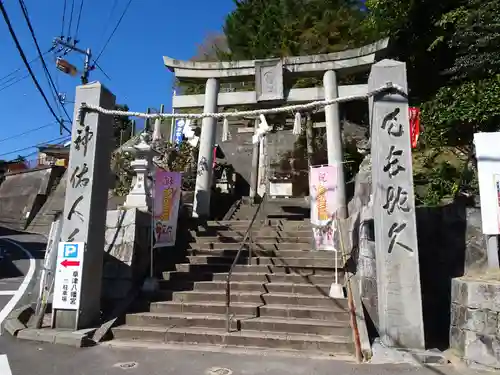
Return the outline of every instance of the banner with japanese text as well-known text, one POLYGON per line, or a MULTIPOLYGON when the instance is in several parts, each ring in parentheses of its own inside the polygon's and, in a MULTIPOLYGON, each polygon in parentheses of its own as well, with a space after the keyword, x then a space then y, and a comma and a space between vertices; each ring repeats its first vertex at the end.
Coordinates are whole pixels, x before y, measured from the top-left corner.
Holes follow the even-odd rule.
POLYGON ((336 244, 334 236, 336 223, 334 219, 338 208, 336 202, 338 201, 335 195, 338 194, 338 174, 336 166, 319 166, 310 168, 309 179, 311 207, 311 223, 313 227, 314 246, 316 250, 325 250, 336 251, 336 244))
POLYGON ((174 246, 176 241, 176 234, 181 192, 181 173, 175 172, 168 172, 158 168, 156 171, 154 193, 154 227, 153 229, 156 241, 154 247, 159 247, 174 246))

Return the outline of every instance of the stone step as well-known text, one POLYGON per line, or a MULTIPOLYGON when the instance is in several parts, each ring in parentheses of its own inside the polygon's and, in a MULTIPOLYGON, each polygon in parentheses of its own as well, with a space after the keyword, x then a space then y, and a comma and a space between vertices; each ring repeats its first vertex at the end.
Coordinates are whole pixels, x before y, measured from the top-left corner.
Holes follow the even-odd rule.
MULTIPOLYGON (((126 324, 130 326, 146 326, 163 327, 167 326, 174 327, 193 327, 216 328, 226 328, 226 318, 225 314, 221 314, 217 315, 204 313, 181 313, 169 312, 165 313, 149 312, 143 313, 127 314, 126 319, 126 324)), ((238 329, 240 320, 250 318, 253 316, 234 316, 230 323, 233 330, 238 329)))
POLYGON ((124 325, 119 327, 113 328, 113 334, 116 339, 125 340, 131 340, 152 341, 156 342, 209 344, 213 345, 237 347, 248 347, 282 349, 289 349, 305 351, 315 351, 328 352, 338 354, 352 354, 354 349, 353 341, 349 338, 336 336, 293 334, 287 334, 268 332, 264 331, 260 332, 254 331, 237 331, 229 333, 222 329, 218 329, 179 327, 145 327, 124 325))
MULTIPOLYGON (((310 249, 262 249, 256 246, 252 250, 252 257, 265 257, 288 258, 294 258, 335 259, 335 256, 338 255, 338 261, 341 262, 341 256, 335 252, 331 251, 315 251, 310 249)), ((234 258, 237 254, 240 246, 236 244, 232 249, 223 249, 211 248, 207 246, 194 249, 186 249, 187 254, 190 256, 199 256, 201 255, 234 258)), ((247 258, 250 251, 246 247, 241 249, 240 257, 247 258)))
MULTIPOLYGON (((307 230, 295 231, 292 230, 282 231, 278 229, 270 228, 255 228, 251 231, 254 237, 277 237, 298 238, 304 240, 310 240, 314 237, 312 231, 307 230)), ((220 236, 231 238, 238 238, 244 236, 246 232, 247 228, 237 230, 225 230, 209 229, 204 232, 200 232, 190 231, 190 234, 194 237, 192 238, 199 237, 197 238, 220 236)))
MULTIPOLYGON (((255 243, 292 243, 294 242, 311 244, 311 237, 304 238, 296 237, 263 236, 257 236, 253 238, 255 243)), ((238 244, 242 242, 244 237, 243 235, 239 235, 234 237, 214 236, 197 236, 195 239, 196 243, 202 244, 219 243, 236 243, 238 244)))
MULTIPOLYGON (((258 250, 307 250, 312 251, 312 246, 308 243, 303 243, 293 242, 289 243, 281 242, 280 243, 272 242, 266 243, 258 242, 253 244, 253 249, 258 250)), ((210 249, 217 249, 238 250, 242 246, 238 243, 216 243, 190 243, 189 245, 191 249, 203 250, 210 249)), ((325 251, 320 253, 326 253, 325 251)))
POLYGON ((264 305, 259 307, 259 316, 263 317, 286 318, 308 319, 325 320, 340 321, 349 322, 350 319, 347 304, 344 306, 339 306, 339 308, 334 310, 328 307, 314 306, 281 305, 274 304, 272 305, 264 305))
MULTIPOLYGON (((262 265, 292 267, 333 269, 338 268, 342 268, 343 264, 341 259, 326 258, 304 257, 264 257, 260 256, 251 258, 251 265, 262 265)), ((195 265, 204 264, 208 265, 219 264, 232 264, 235 258, 230 256, 228 257, 222 256, 200 255, 194 256, 187 256, 189 263, 195 265)), ((248 263, 248 258, 241 256, 236 263, 243 265, 248 263)))
MULTIPOLYGON (((248 281, 270 283, 298 283, 321 284, 328 285, 332 283, 334 279, 332 275, 303 275, 296 273, 242 273, 233 273, 231 277, 231 281, 248 281)), ((212 280, 217 281, 225 281, 227 277, 227 273, 217 273, 212 275, 212 280)), ((342 284, 343 282, 343 273, 342 270, 339 274, 339 278, 342 284)))
MULTIPOLYGON (((248 227, 251 221, 251 217, 247 219, 235 220, 215 220, 207 221, 206 224, 207 227, 220 226, 227 226, 236 225, 238 226, 245 225, 248 227)), ((270 225, 278 225, 282 223, 282 221, 278 219, 267 219, 267 223, 270 225)), ((252 210, 252 216, 255 211, 256 210, 252 210)))
MULTIPOLYGON (((301 266, 278 264, 270 265, 258 265, 236 264, 233 270, 233 273, 243 272, 246 273, 282 273, 308 275, 334 275, 335 271, 334 267, 324 268, 316 268, 308 266, 301 266)), ((176 264, 176 271, 188 273, 198 273, 202 274, 211 273, 218 273, 229 272, 232 263, 218 264, 198 264, 182 263, 180 264, 176 264)))
MULTIPOLYGON (((289 318, 306 319, 327 320, 349 322, 349 314, 347 304, 342 305, 342 300, 339 300, 339 305, 332 309, 328 307, 314 306, 281 305, 277 304, 269 305, 263 305, 261 302, 257 303, 240 303, 231 301, 230 309, 232 314, 243 316, 256 316, 273 318, 289 318)), ((150 308, 150 313, 171 313, 194 314, 224 315, 226 312, 225 302, 209 301, 211 302, 190 302, 163 301, 151 303, 150 308)))
POLYGON ((243 331, 257 331, 278 332, 295 334, 331 335, 351 338, 352 334, 352 330, 349 324, 344 321, 342 322, 308 319, 272 318, 268 317, 247 318, 239 319, 236 316, 235 320, 238 320, 237 325, 243 331))
POLYGON ((290 221, 285 221, 280 224, 275 227, 277 227, 281 230, 290 231, 290 230, 299 231, 308 231, 312 230, 312 226, 311 223, 298 222, 290 221))
MULTIPOLYGON (((295 294, 318 295, 328 295, 330 285, 295 284, 291 283, 265 283, 242 281, 231 281, 231 290, 236 291, 245 291, 267 293, 284 293, 295 294)), ((193 290, 198 291, 225 291, 227 285, 225 281, 204 281, 202 282, 194 282, 193 290)))
MULTIPOLYGON (((172 300, 178 302, 208 302, 212 301, 225 302, 226 300, 226 295, 225 291, 186 291, 178 292, 174 291, 172 295, 172 300)), ((263 302, 261 296, 263 293, 258 291, 256 292, 249 291, 241 292, 243 291, 231 290, 231 301, 238 303, 256 303, 263 302)))
MULTIPOLYGON (((352 336, 352 331, 348 323, 331 321, 308 319, 272 318, 266 317, 244 316, 236 316, 232 315, 230 322, 230 326, 232 330, 279 332, 283 333, 302 334, 329 335, 348 337, 352 336)), ((126 317, 126 325, 130 326, 155 327, 184 327, 217 328, 224 329, 226 326, 226 317, 223 313, 219 315, 203 314, 171 313, 145 313, 128 314, 126 317)))
MULTIPOLYGON (((326 275, 316 275, 293 273, 271 273, 265 272, 261 273, 243 272, 234 272, 231 277, 231 281, 268 282, 283 282, 298 283, 321 284, 327 285, 334 281, 334 277, 332 274, 326 275)), ((225 281, 227 277, 227 273, 197 273, 173 271, 163 272, 163 280, 176 282, 195 281, 225 281)), ((343 284, 343 271, 339 270, 339 282, 343 284)))
MULTIPOLYGON (((198 313, 205 314, 226 314, 226 307, 225 302, 220 302, 214 301, 208 302, 191 302, 163 301, 161 302, 155 302, 150 305, 150 311, 153 313, 181 313, 194 314, 198 313)), ((236 315, 257 316, 258 312, 258 307, 262 305, 262 303, 243 303, 231 302, 231 313, 236 315)))
MULTIPOLYGON (((267 293, 263 294, 260 292, 241 291, 231 290, 231 302, 240 303, 254 303, 286 305, 319 306, 342 310, 346 307, 346 299, 333 299, 327 296, 319 295, 312 296, 301 294, 277 293, 267 293)), ((219 291, 176 291, 172 292, 172 300, 178 302, 209 302, 213 301, 220 302, 226 302, 226 297, 225 290, 219 291)))

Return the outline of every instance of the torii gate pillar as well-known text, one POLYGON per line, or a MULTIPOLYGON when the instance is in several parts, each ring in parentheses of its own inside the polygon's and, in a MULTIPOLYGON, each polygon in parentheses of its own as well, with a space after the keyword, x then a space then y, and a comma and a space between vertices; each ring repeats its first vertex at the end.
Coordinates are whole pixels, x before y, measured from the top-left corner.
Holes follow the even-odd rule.
MULTIPOLYGON (((197 169, 197 173, 194 199, 193 206, 193 217, 208 217, 210 213, 210 200, 213 171, 213 161, 214 154, 213 150, 215 146, 217 125, 217 119, 206 117, 202 121, 197 169)), ((219 90, 219 81, 215 78, 209 78, 206 83, 205 90, 204 113, 210 112, 213 113, 217 112, 217 101, 219 90)))

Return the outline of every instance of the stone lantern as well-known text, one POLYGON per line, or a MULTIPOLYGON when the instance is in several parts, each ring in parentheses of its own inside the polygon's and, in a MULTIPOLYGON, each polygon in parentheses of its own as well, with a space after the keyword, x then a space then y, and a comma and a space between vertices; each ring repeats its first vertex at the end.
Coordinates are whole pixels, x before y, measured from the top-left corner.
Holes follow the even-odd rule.
POLYGON ((136 157, 131 163, 131 167, 136 175, 133 186, 126 198, 125 205, 126 208, 135 208, 145 212, 151 212, 153 206, 151 190, 152 186, 148 181, 148 176, 153 167, 153 158, 157 153, 151 146, 151 141, 148 133, 145 132, 140 135, 140 140, 138 144, 128 147, 124 149, 125 152, 129 152, 136 157))

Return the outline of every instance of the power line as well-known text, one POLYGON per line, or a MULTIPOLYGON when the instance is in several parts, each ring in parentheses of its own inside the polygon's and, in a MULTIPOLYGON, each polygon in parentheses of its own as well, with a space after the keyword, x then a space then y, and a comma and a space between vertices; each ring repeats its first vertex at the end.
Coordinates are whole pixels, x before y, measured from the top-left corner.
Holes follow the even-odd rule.
POLYGON ((39 143, 28 147, 22 148, 5 153, 1 154, 0 153, 0 157, 17 153, 23 151, 49 144, 53 142, 60 141, 64 142, 63 139, 67 139, 66 140, 70 138, 70 136, 63 136, 54 139, 39 143))
POLYGON ((77 21, 76 29, 74 37, 74 42, 76 43, 77 41, 80 24, 82 12, 84 4, 84 0, 81 0, 80 5, 77 21))
POLYGON ((117 23, 111 34, 103 47, 95 60, 95 63, 98 63, 97 62, 101 56, 111 40, 121 23, 132 1, 133 0, 129 0, 117 23))
MULTIPOLYGON (((0 82, 14 75, 24 69, 25 70, 27 70, 23 67, 19 67, 10 73, 2 77, 0 77, 0 82)), ((28 62, 30 65, 40 59, 40 56, 37 56, 28 62)), ((49 50, 42 55, 44 56, 50 52, 49 50)))
POLYGON ((29 17, 27 8, 23 0, 18 0, 24 17, 35 45, 43 66, 45 74, 54 91, 54 99, 57 103, 61 105, 64 112, 69 122, 72 122, 71 118, 68 113, 66 109, 62 104, 59 98, 59 91, 56 86, 48 69, 42 53, 32 25, 29 17))
POLYGON ((68 133, 72 133, 62 122, 58 117, 54 111, 41 87, 32 70, 29 64, 25 54, 14 31, 11 23, 5 8, 2 2, 0 0, 0 10, 7 25, 10 34, 22 59, 28 70, 35 85, 42 96, 48 108, 53 116, 68 133))
POLYGON ((113 0, 113 3, 110 11, 106 21, 104 24, 104 27, 101 34, 102 37, 100 41, 101 43, 104 39, 104 37, 108 30, 112 16, 113 15, 115 10, 118 3, 118 0, 113 0))
POLYGON ((57 123, 53 122, 51 123, 34 128, 33 128, 22 133, 17 134, 6 138, 0 139, 0 143, 5 142, 5 141, 15 139, 25 135, 54 125, 55 124, 57 123))
POLYGON ((70 19, 69 22, 67 36, 70 37, 71 33, 71 29, 73 18, 74 8, 75 2, 76 1, 72 0, 71 5, 70 19))
POLYGON ((64 36, 64 32, 65 18, 67 4, 67 0, 64 0, 63 9, 62 17, 61 32, 61 38, 65 37, 64 36))
MULTIPOLYGON (((23 76, 15 80, 15 81, 3 86, 4 87, 0 87, 0 92, 5 90, 12 86, 29 77, 31 75, 27 74, 23 76)), ((7 81, 10 82, 11 80, 7 81)))

